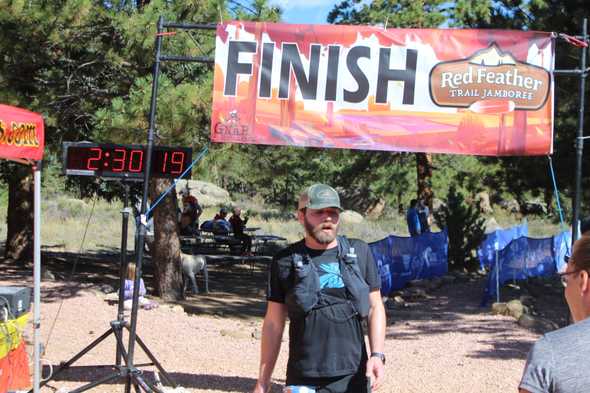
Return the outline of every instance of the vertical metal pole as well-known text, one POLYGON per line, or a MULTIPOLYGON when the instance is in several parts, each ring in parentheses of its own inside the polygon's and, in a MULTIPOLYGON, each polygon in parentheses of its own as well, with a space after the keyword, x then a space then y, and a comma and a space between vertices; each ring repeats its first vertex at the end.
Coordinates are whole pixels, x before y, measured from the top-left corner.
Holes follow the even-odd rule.
MULTIPOLYGON (((585 90, 586 78, 586 56, 587 48, 583 47, 581 48, 580 63, 580 69, 581 71, 579 88, 580 92, 580 99, 579 114, 577 138, 575 143, 576 149, 576 183, 573 211, 572 236, 572 245, 579 237, 579 228, 581 195, 582 168, 583 158, 584 130, 583 132, 584 120, 585 90)), ((582 40, 586 43, 588 38, 587 31, 587 19, 583 18, 582 35, 582 40)))
MULTIPOLYGON (((124 322, 124 289, 127 272, 127 244, 128 228, 129 210, 128 206, 129 202, 129 185, 127 182, 123 182, 124 192, 124 205, 122 211, 122 232, 120 262, 120 284, 118 300, 118 304, 117 321, 124 322)), ((117 346, 116 355, 116 365, 121 366, 121 357, 122 355, 119 346, 117 346)), ((118 326, 122 326, 120 323, 118 326)))
POLYGON ((40 366, 40 303, 41 267, 41 255, 40 251, 41 243, 41 172, 42 162, 38 161, 33 168, 34 172, 34 321, 33 325, 34 331, 34 381, 33 385, 34 393, 40 392, 40 375, 41 371, 40 366))
POLYGON ((496 300, 499 304, 500 300, 500 296, 499 275, 500 274, 499 267, 499 244, 497 241, 494 243, 495 253, 495 258, 496 278, 496 300))
POLYGON ((134 285, 131 315, 129 333, 128 358, 128 368, 133 369, 134 346, 135 348, 138 305, 139 292, 145 241, 146 229, 148 217, 146 217, 147 205, 151 167, 156 114, 158 83, 160 68, 160 60, 162 41, 162 35, 164 20, 160 15, 158 20, 156 40, 156 54, 153 72, 152 90, 149 120, 148 140, 146 156, 146 163, 144 169, 144 177, 142 201, 141 206, 139 230, 136 271, 134 285))

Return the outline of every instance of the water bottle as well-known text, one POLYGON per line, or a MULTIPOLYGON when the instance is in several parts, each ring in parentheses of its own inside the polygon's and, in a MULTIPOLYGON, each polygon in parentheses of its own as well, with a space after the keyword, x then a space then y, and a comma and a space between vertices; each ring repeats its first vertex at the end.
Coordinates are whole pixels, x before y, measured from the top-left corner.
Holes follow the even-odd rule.
POLYGON ((290 386, 286 386, 283 390, 283 393, 315 393, 316 391, 314 387, 299 385, 288 385, 290 386))

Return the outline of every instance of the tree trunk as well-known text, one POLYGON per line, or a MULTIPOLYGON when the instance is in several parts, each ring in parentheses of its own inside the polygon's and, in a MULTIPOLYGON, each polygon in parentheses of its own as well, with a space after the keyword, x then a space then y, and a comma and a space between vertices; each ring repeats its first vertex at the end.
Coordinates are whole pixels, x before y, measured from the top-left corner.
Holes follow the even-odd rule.
POLYGON ((30 167, 19 165, 14 165, 14 169, 8 180, 9 193, 7 217, 7 235, 5 251, 5 258, 21 261, 25 264, 27 260, 31 261, 33 253, 34 208, 33 210, 34 197, 33 186, 34 188, 33 175, 30 167))
POLYGON ((146 6, 150 3, 150 0, 136 0, 136 6, 138 10, 139 10, 146 6))
MULTIPOLYGON (((156 287, 161 298, 165 301, 171 301, 182 300, 184 296, 182 288, 182 272, 180 262, 180 242, 178 234, 177 211, 177 201, 176 194, 173 190, 160 203, 153 211, 154 223, 154 241, 152 253, 152 259, 155 269, 156 287)), ((151 200, 155 200, 161 194, 173 183, 168 179, 151 179, 150 189, 151 200)))
MULTIPOLYGON (((550 215, 557 211, 558 215, 559 213, 556 208, 554 212, 552 201, 553 202, 554 193, 554 189, 552 187, 552 182, 551 184, 550 180, 544 189, 544 200, 546 207, 548 216, 549 215, 550 215)), ((557 195, 555 195, 556 200, 557 199, 557 195)), ((557 201, 556 204, 557 206, 557 201)))
POLYGON ((432 155, 425 153, 416 153, 417 182, 417 188, 418 190, 417 195, 419 199, 424 199, 429 207, 432 208, 432 201, 433 197, 432 184, 431 177, 432 179, 432 155))

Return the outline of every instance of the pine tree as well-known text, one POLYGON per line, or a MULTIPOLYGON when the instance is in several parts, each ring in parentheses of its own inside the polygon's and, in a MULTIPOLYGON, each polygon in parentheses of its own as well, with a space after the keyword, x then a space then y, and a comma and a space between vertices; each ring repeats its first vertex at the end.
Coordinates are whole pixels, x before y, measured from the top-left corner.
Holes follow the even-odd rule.
POLYGON ((483 240, 485 235, 485 220, 481 215, 477 207, 465 203, 465 199, 462 193, 458 191, 455 184, 450 187, 446 203, 442 208, 434 213, 434 216, 438 226, 447 230, 449 246, 448 251, 449 266, 454 270, 465 268, 469 270, 475 270, 477 266, 476 250, 483 240))

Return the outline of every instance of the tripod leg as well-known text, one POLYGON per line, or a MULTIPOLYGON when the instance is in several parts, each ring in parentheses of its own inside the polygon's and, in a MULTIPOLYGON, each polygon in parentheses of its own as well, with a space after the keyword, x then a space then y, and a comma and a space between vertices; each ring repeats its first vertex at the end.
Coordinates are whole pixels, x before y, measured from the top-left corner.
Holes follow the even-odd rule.
POLYGON ((145 380, 142 376, 138 374, 135 374, 131 377, 136 380, 136 383, 140 385, 146 392, 151 393, 151 392, 158 393, 164 393, 163 391, 153 384, 145 380))
POLYGON ((126 379, 125 388, 124 392, 127 393, 131 393, 131 375, 127 375, 126 379))
POLYGON ((153 363, 160 372, 160 374, 166 382, 169 385, 175 388, 178 386, 172 381, 172 380, 168 374, 152 353, 150 351, 143 341, 141 340, 139 336, 136 336, 136 339, 139 345, 145 353, 153 363))
MULTIPOLYGON (((126 366, 128 365, 128 355, 123 342, 122 334, 122 330, 120 329, 113 329, 113 333, 114 333, 116 339, 117 349, 117 354, 122 357, 124 361, 126 366)), ((116 364, 118 365, 116 366, 120 366, 120 362, 116 364)))
POLYGON ((40 383, 40 388, 44 386, 51 380, 52 380, 64 370, 70 366, 76 361, 104 340, 111 334, 113 333, 113 329, 111 328, 102 335, 96 339, 90 344, 69 360, 63 364, 58 367, 53 373, 50 379, 45 380, 40 383))
POLYGON ((104 377, 98 380, 85 385, 79 388, 69 391, 69 393, 79 393, 93 388, 99 385, 104 384, 122 377, 123 376, 120 372, 116 372, 116 373, 111 374, 104 377))

